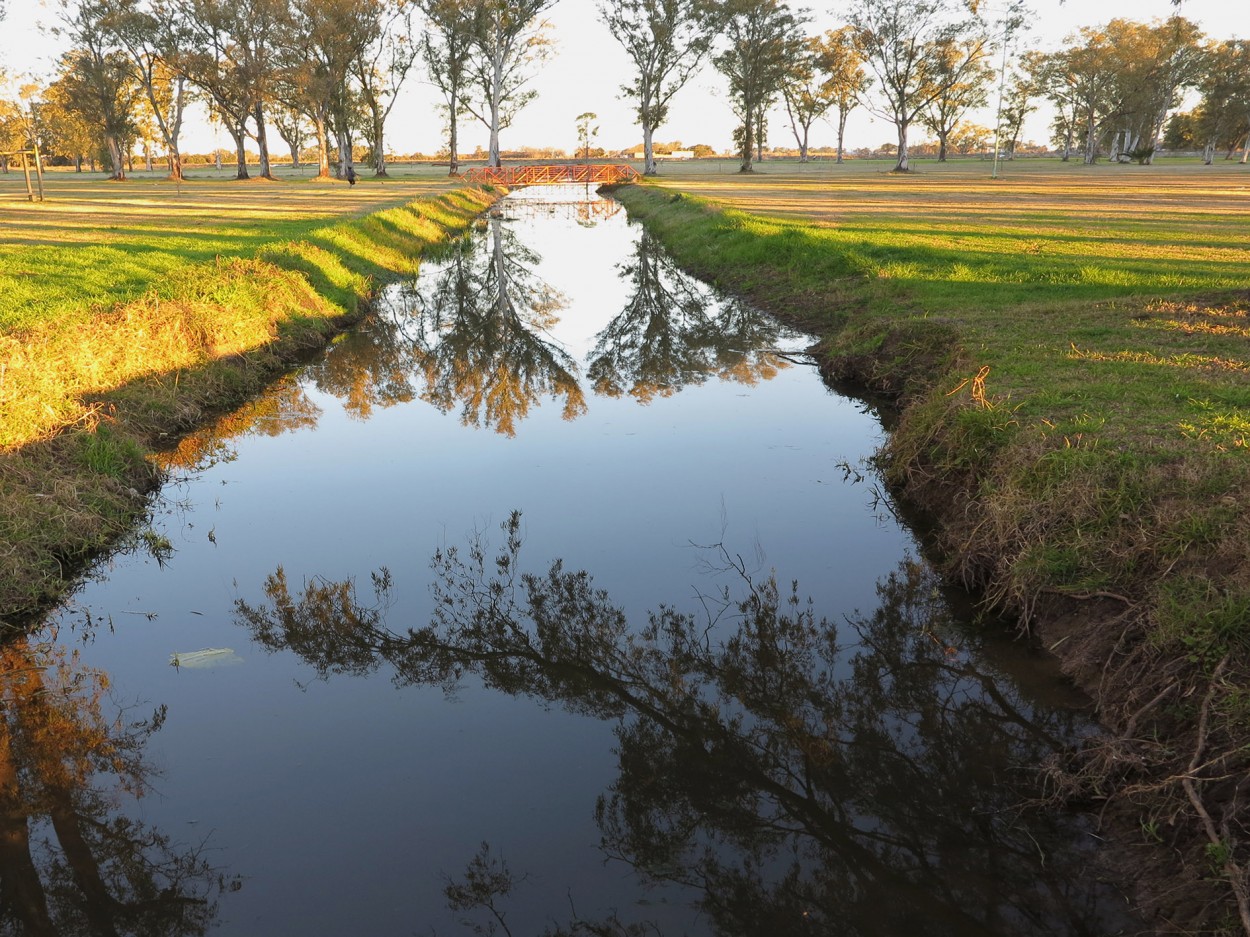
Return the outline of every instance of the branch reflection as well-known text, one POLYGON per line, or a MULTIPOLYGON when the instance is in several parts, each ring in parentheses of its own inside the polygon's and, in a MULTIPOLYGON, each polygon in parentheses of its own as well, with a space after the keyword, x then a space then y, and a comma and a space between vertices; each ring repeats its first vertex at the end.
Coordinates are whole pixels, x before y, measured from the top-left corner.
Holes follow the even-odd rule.
POLYGON ((698 616, 663 605, 638 629, 584 571, 569 572, 558 559, 542 576, 520 571, 519 517, 512 518, 497 553, 481 541, 434 557, 436 613, 430 625, 396 633, 384 623, 391 587, 389 575, 374 576, 372 601, 365 603, 351 582, 318 582, 293 595, 281 569, 266 582, 267 605, 237 604, 237 619, 268 649, 292 648, 322 673, 364 673, 386 662, 400 683, 453 686, 470 674, 504 693, 528 696, 617 723, 619 775, 595 808, 604 850, 651 876, 693 885, 717 934, 1101 934, 1115 931, 1110 903, 1084 871, 1088 859, 1071 828, 1055 815, 1018 816, 1017 767, 1036 763, 1075 737, 1083 723, 1072 711, 1040 711, 977 667, 971 656, 946 645, 953 628, 934 575, 908 560, 878 585, 879 608, 849 619, 851 643, 840 642, 837 628, 771 577, 759 583, 725 553, 735 586, 698 616))
POLYGON ((145 741, 163 722, 163 709, 147 722, 126 726, 106 717, 102 701, 108 682, 105 674, 84 669, 66 648, 22 637, 0 647, 0 932, 23 935, 197 935, 206 933, 217 917, 216 894, 223 888, 236 888, 208 864, 200 849, 182 846, 119 810, 121 793, 140 798, 147 790, 147 771, 141 755, 145 741))

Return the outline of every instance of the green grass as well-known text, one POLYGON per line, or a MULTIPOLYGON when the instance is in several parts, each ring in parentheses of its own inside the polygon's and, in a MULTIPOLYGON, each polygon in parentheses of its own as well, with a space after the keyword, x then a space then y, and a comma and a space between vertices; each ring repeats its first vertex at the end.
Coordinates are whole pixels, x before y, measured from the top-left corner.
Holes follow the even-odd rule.
POLYGON ((326 226, 452 188, 442 169, 424 168, 399 171, 390 180, 375 181, 366 176, 356 187, 295 177, 278 182, 226 180, 202 171, 180 185, 140 172, 123 184, 58 170, 47 175, 45 203, 29 203, 20 172, 0 177, 0 331, 89 313, 91 308, 134 299, 153 288, 161 295, 169 295, 168 279, 186 266, 211 263, 218 257, 252 257, 276 242, 311 242, 331 247, 326 226))

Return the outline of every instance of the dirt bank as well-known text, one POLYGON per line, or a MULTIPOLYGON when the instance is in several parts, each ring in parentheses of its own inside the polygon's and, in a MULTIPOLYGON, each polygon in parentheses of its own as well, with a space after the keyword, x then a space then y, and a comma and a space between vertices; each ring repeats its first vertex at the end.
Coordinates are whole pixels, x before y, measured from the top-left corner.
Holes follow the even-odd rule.
MULTIPOLYGON (((1046 798, 1091 812, 1126 892, 1155 933, 1250 934, 1250 812, 1245 805, 1250 792, 1250 573, 1244 544, 1250 541, 1250 480, 1245 449, 1191 454, 1146 431, 1132 437, 1093 424, 1073 430, 1030 415, 1029 400, 1058 392, 1044 383, 1005 389, 987 383, 989 368, 978 364, 982 352, 1011 347, 989 324, 967 314, 942 315, 885 303, 859 273, 814 283, 807 271, 840 267, 821 244, 796 232, 761 234, 749 218, 679 194, 633 185, 615 194, 662 239, 683 265, 820 335, 824 373, 896 400, 900 420, 877 462, 894 491, 934 520, 934 548, 948 572, 1051 649, 1074 680, 1091 694, 1108 735, 1039 770, 1046 798)), ((1185 299, 1187 310, 1244 308, 1244 295, 1185 299)))

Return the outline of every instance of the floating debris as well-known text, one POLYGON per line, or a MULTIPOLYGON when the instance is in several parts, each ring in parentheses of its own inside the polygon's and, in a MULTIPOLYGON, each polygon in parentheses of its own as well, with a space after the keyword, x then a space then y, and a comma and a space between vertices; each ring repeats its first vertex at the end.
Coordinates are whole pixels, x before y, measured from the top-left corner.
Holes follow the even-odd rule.
POLYGON ((208 648, 189 652, 171 654, 170 664, 177 669, 187 668, 194 669, 201 669, 238 664, 243 662, 243 658, 239 657, 231 648, 208 648))

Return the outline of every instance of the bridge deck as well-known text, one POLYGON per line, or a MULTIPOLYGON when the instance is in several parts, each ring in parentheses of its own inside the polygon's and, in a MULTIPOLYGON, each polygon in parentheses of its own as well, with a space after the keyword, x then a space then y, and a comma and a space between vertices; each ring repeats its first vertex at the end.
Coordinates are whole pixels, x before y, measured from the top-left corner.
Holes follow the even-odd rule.
POLYGON ((475 167, 464 174, 463 178, 467 181, 478 183, 492 183, 512 187, 518 186, 580 183, 602 185, 633 181, 640 176, 632 167, 622 164, 547 164, 494 167, 475 167))

